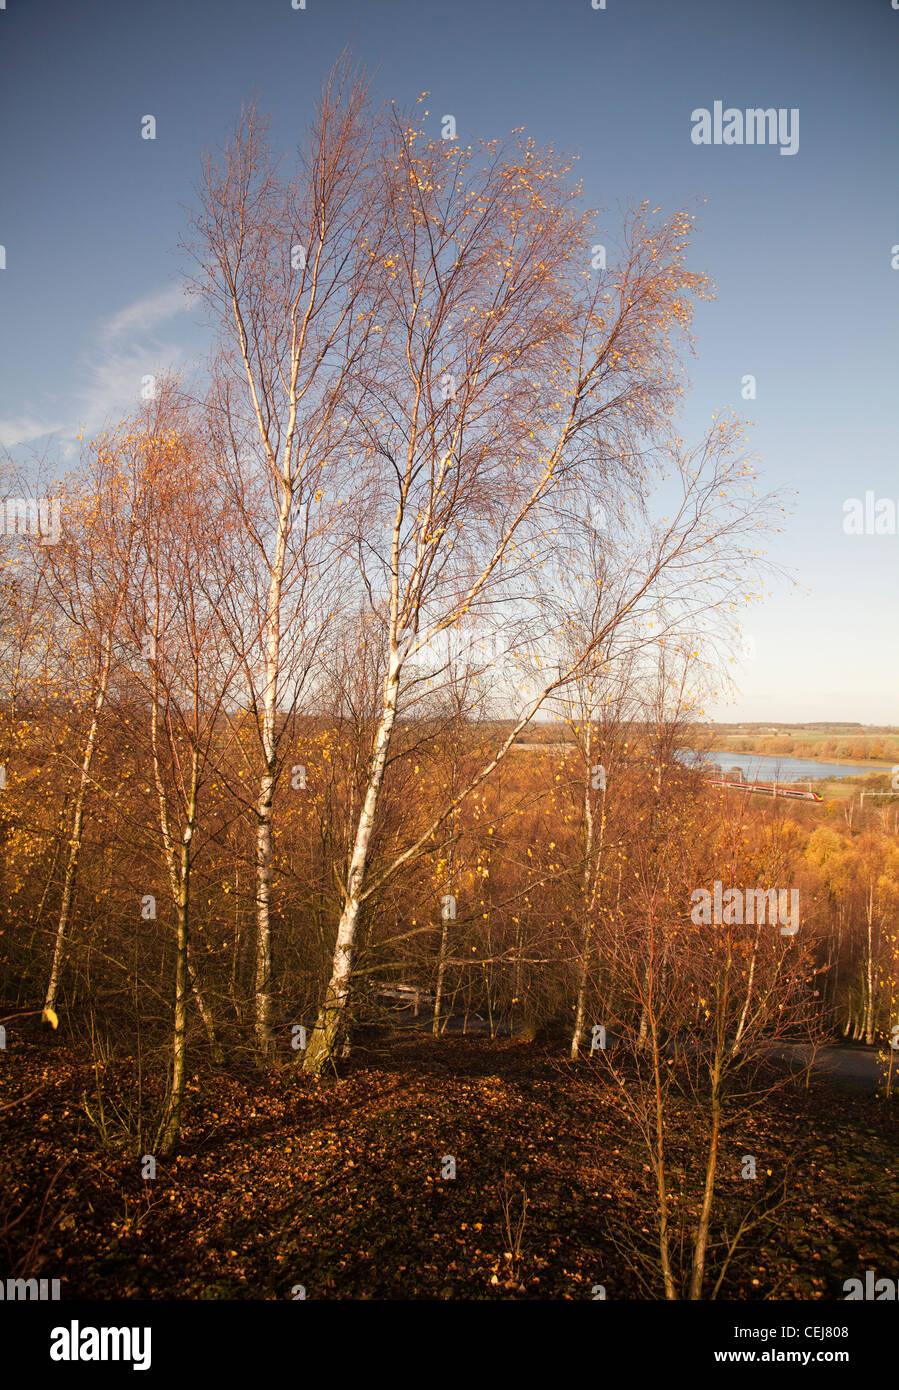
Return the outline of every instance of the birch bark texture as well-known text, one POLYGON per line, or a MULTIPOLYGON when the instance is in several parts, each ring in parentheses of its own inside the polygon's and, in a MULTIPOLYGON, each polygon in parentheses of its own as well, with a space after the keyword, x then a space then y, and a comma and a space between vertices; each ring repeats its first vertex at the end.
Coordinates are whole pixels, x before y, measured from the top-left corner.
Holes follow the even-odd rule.
POLYGON ((245 705, 255 725, 255 1034, 260 1053, 270 1054, 273 1043, 272 845, 277 791, 284 763, 283 736, 290 715, 310 692, 316 660, 339 605, 333 592, 343 538, 338 534, 340 509, 352 501, 354 465, 347 451, 348 424, 356 374, 376 324, 378 284, 369 247, 379 241, 379 203, 372 190, 372 164, 380 136, 380 120, 370 112, 366 83, 341 58, 328 79, 292 168, 286 171, 270 147, 266 122, 254 105, 243 112, 230 141, 204 164, 192 249, 198 267, 195 282, 217 328, 219 345, 210 425, 241 521, 249 559, 234 596, 226 599, 232 626, 242 634, 245 705))
POLYGON ((305 1058, 305 1070, 318 1075, 334 1056, 365 902, 397 871, 423 852, 454 809, 488 776, 550 691, 568 679, 567 670, 541 682, 512 733, 472 781, 438 810, 428 832, 370 876, 385 774, 404 695, 439 635, 523 601, 545 625, 538 597, 540 575, 580 491, 635 474, 638 436, 645 442, 660 431, 678 393, 671 336, 687 325, 702 282, 682 265, 689 220, 681 215, 650 228, 645 207, 627 221, 621 264, 614 275, 584 273, 589 216, 580 206, 569 163, 529 141, 464 147, 459 142, 430 140, 421 128, 395 118, 380 182, 386 213, 382 244, 373 252, 386 290, 377 337, 363 361, 352 422, 374 503, 354 537, 362 591, 384 628, 387 657, 368 770, 348 859, 330 978, 305 1058))

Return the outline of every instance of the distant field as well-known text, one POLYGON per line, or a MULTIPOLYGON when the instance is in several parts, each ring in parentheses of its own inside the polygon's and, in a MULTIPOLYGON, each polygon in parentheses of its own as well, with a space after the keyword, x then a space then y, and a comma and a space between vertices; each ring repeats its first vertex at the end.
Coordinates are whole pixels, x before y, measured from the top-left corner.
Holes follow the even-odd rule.
POLYGON ((851 799, 863 791, 867 792, 888 790, 889 784, 888 779, 884 777, 871 776, 867 777, 851 777, 814 780, 811 785, 825 799, 851 799))
POLYGON ((836 762, 868 762, 880 766, 899 764, 899 730, 892 728, 852 727, 844 725, 822 726, 749 726, 718 725, 697 730, 697 737, 703 740, 701 745, 713 750, 801 757, 836 762))
MULTIPOLYGON (((802 758, 838 763, 871 763, 872 772, 899 765, 899 729, 847 724, 820 725, 705 724, 684 730, 683 746, 716 751, 802 758)), ((572 747, 571 734, 565 724, 546 721, 533 724, 516 744, 520 748, 534 749, 550 746, 572 747)), ((504 727, 497 724, 497 732, 504 727)))

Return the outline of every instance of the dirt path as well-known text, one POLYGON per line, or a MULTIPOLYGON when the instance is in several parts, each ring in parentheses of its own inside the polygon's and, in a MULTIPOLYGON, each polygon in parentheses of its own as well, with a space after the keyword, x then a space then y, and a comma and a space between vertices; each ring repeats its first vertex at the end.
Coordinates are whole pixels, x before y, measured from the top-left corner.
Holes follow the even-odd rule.
POLYGON ((883 1054, 869 1048, 858 1046, 824 1046, 814 1053, 810 1045, 792 1044, 779 1049, 778 1056, 796 1071, 808 1066, 813 1057, 812 1066, 813 1075, 825 1077, 857 1092, 871 1095, 886 1084, 892 1059, 892 1084, 899 1091, 899 1053, 893 1053, 891 1059, 884 1059, 883 1054))

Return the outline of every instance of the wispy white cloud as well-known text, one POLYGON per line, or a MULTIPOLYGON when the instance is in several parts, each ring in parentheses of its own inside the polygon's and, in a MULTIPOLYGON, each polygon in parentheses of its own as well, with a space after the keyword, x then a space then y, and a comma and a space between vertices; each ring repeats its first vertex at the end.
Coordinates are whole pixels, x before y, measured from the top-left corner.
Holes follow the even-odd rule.
POLYGON ((80 432, 93 433, 109 421, 119 419, 133 411, 140 402, 142 388, 146 378, 176 369, 183 361, 183 350, 176 344, 159 337, 154 331, 189 309, 190 302, 182 286, 174 285, 137 299, 103 321, 96 330, 94 346, 84 353, 81 365, 84 384, 77 393, 75 409, 80 432))
POLYGON ((11 449, 50 434, 62 428, 58 422, 43 421, 27 416, 0 419, 0 446, 11 449))
POLYGON ((13 450, 55 433, 61 436, 54 444, 66 461, 76 452, 76 434, 93 434, 109 422, 116 422, 137 409, 146 378, 177 369, 184 361, 184 349, 155 331, 190 309, 190 302, 183 287, 175 284, 135 300, 97 324, 76 365, 76 386, 65 402, 55 395, 47 406, 23 401, 20 413, 0 418, 0 447, 13 450))
POLYGON ((140 337, 146 335, 160 324, 187 310, 190 304, 183 286, 175 285, 138 299, 107 319, 100 327, 99 338, 104 344, 111 344, 127 337, 140 337))
POLYGON ((177 368, 183 359, 182 351, 174 344, 143 344, 135 342, 123 350, 113 353, 97 352, 86 358, 84 365, 85 384, 78 393, 75 409, 79 433, 93 434, 110 421, 115 422, 133 412, 140 405, 143 386, 148 377, 158 377, 177 368))

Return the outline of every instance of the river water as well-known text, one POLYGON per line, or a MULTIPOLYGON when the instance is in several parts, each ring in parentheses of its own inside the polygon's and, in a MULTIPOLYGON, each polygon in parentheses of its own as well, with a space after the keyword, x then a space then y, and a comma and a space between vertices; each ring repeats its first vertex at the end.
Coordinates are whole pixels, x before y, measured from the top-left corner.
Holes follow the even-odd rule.
POLYGON ((689 763, 696 759, 708 762, 725 772, 733 768, 740 768, 745 780, 789 783, 866 774, 875 771, 891 771, 887 765, 877 766, 842 763, 831 763, 781 756, 775 756, 719 751, 700 753, 690 750, 683 750, 678 756, 689 763))

